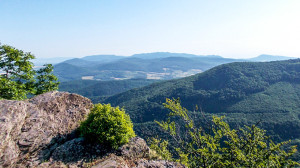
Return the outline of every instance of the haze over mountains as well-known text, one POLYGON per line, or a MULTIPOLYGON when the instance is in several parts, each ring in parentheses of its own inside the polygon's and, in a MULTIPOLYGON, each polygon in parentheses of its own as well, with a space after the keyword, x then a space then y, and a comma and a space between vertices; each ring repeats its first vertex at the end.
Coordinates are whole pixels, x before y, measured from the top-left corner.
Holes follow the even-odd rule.
MULTIPOLYGON (((64 57, 44 58, 37 58, 33 60, 33 63, 37 66, 41 66, 46 63, 51 64, 56 64, 61 63, 65 61, 75 59, 83 61, 85 60, 88 61, 101 61, 102 63, 115 61, 120 59, 127 58, 128 58, 128 56, 107 55, 90 55, 92 56, 87 56, 80 58, 68 57, 64 57)), ((156 52, 152 53, 149 53, 135 54, 129 57, 131 57, 146 59, 162 58, 171 57, 185 57, 189 58, 194 57, 220 57, 222 56, 214 55, 198 55, 182 53, 178 53, 160 52, 156 52)), ((295 57, 282 56, 263 54, 260 55, 256 57, 245 59, 236 59, 238 60, 242 60, 261 61, 274 61, 290 59, 295 59, 295 57)))
POLYGON ((252 61, 261 62, 273 61, 277 61, 291 59, 297 59, 293 57, 282 56, 278 56, 263 54, 261 55, 260 55, 256 57, 248 59, 248 60, 252 61))
POLYGON ((184 77, 193 75, 204 71, 221 64, 233 62, 258 61, 270 61, 291 59, 291 57, 263 55, 249 59, 240 59, 224 58, 220 56, 212 55, 203 56, 190 54, 180 53, 156 52, 158 53, 153 53, 137 54, 127 57, 112 55, 100 55, 88 56, 81 58, 75 58, 64 61, 55 65, 54 68, 54 74, 58 76, 61 81, 65 81, 85 79, 96 80, 120 80, 136 78, 151 79, 171 79, 184 77))

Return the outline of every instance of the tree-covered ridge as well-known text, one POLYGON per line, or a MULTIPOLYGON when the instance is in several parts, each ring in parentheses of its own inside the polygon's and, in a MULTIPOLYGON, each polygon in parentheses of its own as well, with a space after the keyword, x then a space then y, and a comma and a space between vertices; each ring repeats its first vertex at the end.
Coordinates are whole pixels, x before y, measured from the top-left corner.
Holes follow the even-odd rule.
POLYGON ((135 89, 107 98, 104 102, 124 107, 131 117, 136 126, 136 134, 144 136, 150 136, 154 133, 145 127, 149 126, 153 128, 156 124, 150 124, 155 120, 161 120, 165 118, 166 112, 162 105, 166 97, 171 98, 175 98, 180 97, 182 104, 190 111, 197 109, 205 113, 192 113, 197 120, 203 119, 203 115, 209 116, 212 114, 225 115, 229 124, 235 127, 246 124, 247 125, 261 121, 261 127, 267 130, 267 134, 272 135, 273 140, 284 140, 293 139, 295 143, 298 143, 300 138, 300 108, 299 104, 300 100, 300 58, 293 60, 255 63, 253 62, 244 62, 225 64, 211 69, 205 72, 189 77, 156 83, 150 85, 139 89, 135 89))
POLYGON ((76 93, 84 96, 89 98, 93 101, 95 102, 99 102, 99 99, 103 99, 105 97, 109 96, 130 90, 130 89, 142 87, 148 85, 157 81, 158 80, 137 79, 131 79, 127 80, 121 80, 107 81, 85 80, 80 80, 65 82, 61 82, 59 90, 62 91, 66 91, 72 93, 76 93))
MULTIPOLYGON (((138 102, 145 101, 154 103, 163 102, 166 97, 180 97, 184 106, 187 106, 191 111, 196 105, 202 108, 203 111, 211 113, 227 112, 224 110, 231 105, 247 98, 251 95, 263 92, 273 92, 267 89, 272 89, 278 85, 289 86, 282 83, 289 83, 292 89, 298 90, 295 86, 299 83, 300 75, 300 60, 296 60, 282 61, 275 62, 255 63, 246 62, 234 63, 221 65, 205 72, 189 77, 181 79, 162 82, 150 85, 137 90, 132 90, 109 98, 105 101, 114 104, 118 104, 118 101, 123 106, 134 101, 138 102)), ((286 88, 286 92, 290 89, 286 88)))

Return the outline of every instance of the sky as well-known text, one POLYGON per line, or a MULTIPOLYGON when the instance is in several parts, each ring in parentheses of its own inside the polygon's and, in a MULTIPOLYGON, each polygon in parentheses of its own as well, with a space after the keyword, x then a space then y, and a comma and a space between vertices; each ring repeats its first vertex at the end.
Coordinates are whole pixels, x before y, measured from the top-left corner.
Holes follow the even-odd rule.
POLYGON ((133 54, 155 52, 166 52, 187 53, 201 55, 218 55, 230 58, 246 58, 253 57, 263 54, 279 55, 295 57, 300 57, 300 0, 125 0, 17 0, 0 0, 0 42, 34 54, 38 58, 69 57, 81 57, 90 55, 109 54, 129 56, 133 54))

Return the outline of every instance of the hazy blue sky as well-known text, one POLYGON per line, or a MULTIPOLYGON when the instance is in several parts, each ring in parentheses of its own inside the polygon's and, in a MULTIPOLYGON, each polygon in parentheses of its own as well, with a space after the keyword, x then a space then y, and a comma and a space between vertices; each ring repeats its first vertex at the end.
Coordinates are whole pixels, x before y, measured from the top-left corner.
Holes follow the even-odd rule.
POLYGON ((263 53, 268 54, 300 57, 300 0, 169 0, 47 0, 0 0, 0 43, 7 44, 26 51, 30 51, 37 57, 82 57, 87 55, 104 54, 129 55, 137 53, 155 52, 159 51, 187 53, 203 55, 208 55, 212 54, 236 58, 253 57, 263 53))

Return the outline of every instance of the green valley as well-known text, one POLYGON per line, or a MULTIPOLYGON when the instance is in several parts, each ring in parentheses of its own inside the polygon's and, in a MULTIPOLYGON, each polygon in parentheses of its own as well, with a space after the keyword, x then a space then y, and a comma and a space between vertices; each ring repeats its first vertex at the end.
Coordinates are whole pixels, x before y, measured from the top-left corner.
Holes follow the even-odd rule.
POLYGON ((92 101, 97 102, 109 96, 130 90, 130 89, 137 88, 148 85, 157 81, 158 80, 138 79, 130 79, 128 80, 119 80, 107 81, 85 80, 79 80, 64 82, 60 83, 59 91, 66 91, 72 93, 76 93, 82 95, 91 99, 92 101))

